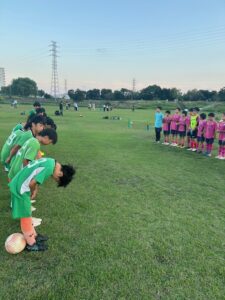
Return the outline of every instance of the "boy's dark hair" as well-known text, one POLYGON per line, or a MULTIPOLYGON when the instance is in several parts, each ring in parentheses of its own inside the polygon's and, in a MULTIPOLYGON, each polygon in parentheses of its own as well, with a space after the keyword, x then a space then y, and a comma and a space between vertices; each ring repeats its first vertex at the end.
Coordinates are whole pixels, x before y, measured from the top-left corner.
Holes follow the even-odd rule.
POLYGON ((164 113, 168 114, 172 113, 168 110, 164 113))
POLYGON ((158 109, 162 110, 162 107, 161 106, 157 106, 157 110, 158 109))
POLYGON ((33 103, 34 108, 35 107, 41 107, 41 106, 40 102, 36 101, 33 103))
POLYGON ((204 120, 206 119, 206 114, 205 113, 201 113, 200 116, 201 119, 204 120))
POLYGON ((30 129, 32 127, 32 123, 36 124, 41 123, 39 124, 44 124, 45 126, 46 122, 46 118, 42 116, 35 115, 31 117, 30 117, 24 127, 25 130, 30 129))
POLYGON ((183 115, 187 116, 187 112, 185 110, 181 112, 183 113, 181 114, 185 114, 183 115))
POLYGON ((51 127, 51 128, 56 130, 57 128, 56 124, 55 124, 53 119, 47 116, 46 117, 46 125, 51 127))
POLYGON ((44 113, 45 115, 45 108, 41 107, 37 107, 39 108, 36 108, 36 114, 44 113))
POLYGON ((56 144, 57 142, 58 136, 57 138, 57 133, 54 129, 48 128, 46 128, 42 130, 38 135, 43 137, 48 136, 51 141, 52 139, 52 144, 56 144))
POLYGON ((215 114, 214 113, 210 113, 209 112, 208 117, 215 117, 215 114))
POLYGON ((201 110, 197 107, 196 107, 192 110, 198 112, 201 110))
POLYGON ((66 187, 72 180, 76 172, 76 170, 73 166, 69 165, 61 165, 61 171, 63 172, 63 176, 61 177, 59 177, 58 187, 66 187))
POLYGON ((191 108, 190 107, 189 112, 193 112, 193 108, 191 108))
POLYGON ((176 107, 176 110, 180 111, 182 110, 178 107, 176 107))

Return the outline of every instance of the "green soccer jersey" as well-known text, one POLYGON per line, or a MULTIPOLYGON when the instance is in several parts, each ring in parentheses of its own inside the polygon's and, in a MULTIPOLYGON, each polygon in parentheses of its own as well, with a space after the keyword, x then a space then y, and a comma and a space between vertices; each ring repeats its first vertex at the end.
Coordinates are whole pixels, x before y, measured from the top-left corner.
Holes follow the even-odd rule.
POLYGON ((21 218, 30 217, 31 215, 30 189, 29 184, 33 178, 38 184, 41 184, 49 178, 53 174, 55 166, 55 160, 51 158, 40 158, 42 159, 32 161, 16 175, 13 179, 9 184, 11 194, 12 208, 12 214, 13 218, 21 218))
POLYGON ((31 160, 29 161, 35 160, 36 157, 40 148, 40 144, 38 140, 36 138, 32 137, 24 143, 24 145, 20 148, 12 162, 8 176, 11 180, 23 167, 23 161, 26 160, 31 160))
POLYGON ((22 130, 18 130, 16 131, 11 133, 10 135, 3 146, 3 147, 1 151, 1 162, 4 164, 7 158, 9 157, 11 149, 15 146, 20 138, 23 134, 24 132, 22 130))
MULTIPOLYGON (((19 137, 14 145, 18 145, 18 146, 22 147, 27 140, 33 137, 32 131, 30 130, 26 131, 24 131, 22 135, 19 137)), ((14 161, 16 156, 14 155, 11 160, 10 165, 10 169, 14 161)))

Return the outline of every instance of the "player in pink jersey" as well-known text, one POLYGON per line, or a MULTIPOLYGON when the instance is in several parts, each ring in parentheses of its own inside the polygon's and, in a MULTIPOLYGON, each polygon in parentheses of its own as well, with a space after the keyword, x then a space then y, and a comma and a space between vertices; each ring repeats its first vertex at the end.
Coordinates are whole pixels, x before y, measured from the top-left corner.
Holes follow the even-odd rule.
POLYGON ((207 120, 206 122, 206 115, 205 113, 201 113, 200 115, 199 126, 198 124, 197 139, 197 153, 202 153, 204 150, 204 145, 205 139, 204 134, 207 120))
POLYGON ((178 144, 178 124, 180 117, 180 108, 176 108, 175 113, 176 114, 173 114, 171 118, 171 122, 170 126, 172 138, 171 139, 171 146, 177 146, 178 144))
POLYGON ((205 130, 206 148, 205 156, 211 157, 212 148, 216 134, 217 124, 215 120, 214 121, 215 114, 213 113, 209 113, 208 116, 208 118, 206 122, 205 130))
POLYGON ((190 108, 189 110, 189 114, 186 119, 187 136, 187 148, 189 148, 190 150, 191 146, 191 139, 190 134, 191 136, 191 131, 190 127, 191 117, 193 113, 193 108, 190 108))
POLYGON ((164 139, 164 143, 162 144, 166 145, 169 145, 169 140, 170 130, 170 126, 171 120, 170 111, 166 111, 165 113, 165 117, 163 119, 163 127, 164 139))
POLYGON ((218 156, 216 156, 216 158, 221 159, 225 159, 225 113, 222 114, 222 118, 221 120, 217 125, 217 131, 219 134, 218 139, 219 147, 218 152, 218 156))
POLYGON ((183 111, 181 116, 180 117, 178 124, 178 131, 180 139, 179 140, 179 146, 180 148, 184 148, 185 139, 186 133, 186 124, 187 112, 185 111, 183 111))

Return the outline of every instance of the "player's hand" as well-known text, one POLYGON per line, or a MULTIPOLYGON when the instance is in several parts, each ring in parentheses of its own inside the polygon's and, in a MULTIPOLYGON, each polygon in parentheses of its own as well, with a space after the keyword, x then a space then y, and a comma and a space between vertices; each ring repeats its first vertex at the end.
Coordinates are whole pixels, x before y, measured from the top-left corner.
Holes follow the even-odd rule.
POLYGON ((30 196, 31 200, 35 199, 38 191, 37 186, 36 187, 31 193, 31 198, 30 196))
POLYGON ((12 158, 8 157, 5 162, 8 164, 10 163, 11 159, 12 158))

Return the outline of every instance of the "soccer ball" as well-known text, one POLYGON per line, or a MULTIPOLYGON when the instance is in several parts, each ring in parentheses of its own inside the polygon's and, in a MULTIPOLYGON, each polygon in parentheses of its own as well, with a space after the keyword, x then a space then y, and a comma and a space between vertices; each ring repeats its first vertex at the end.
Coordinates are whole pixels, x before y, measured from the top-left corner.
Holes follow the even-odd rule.
POLYGON ((26 241, 23 235, 24 234, 19 233, 15 233, 13 234, 12 234, 6 239, 5 244, 5 248, 7 252, 11 254, 15 254, 19 253, 23 251, 26 245, 26 241))

